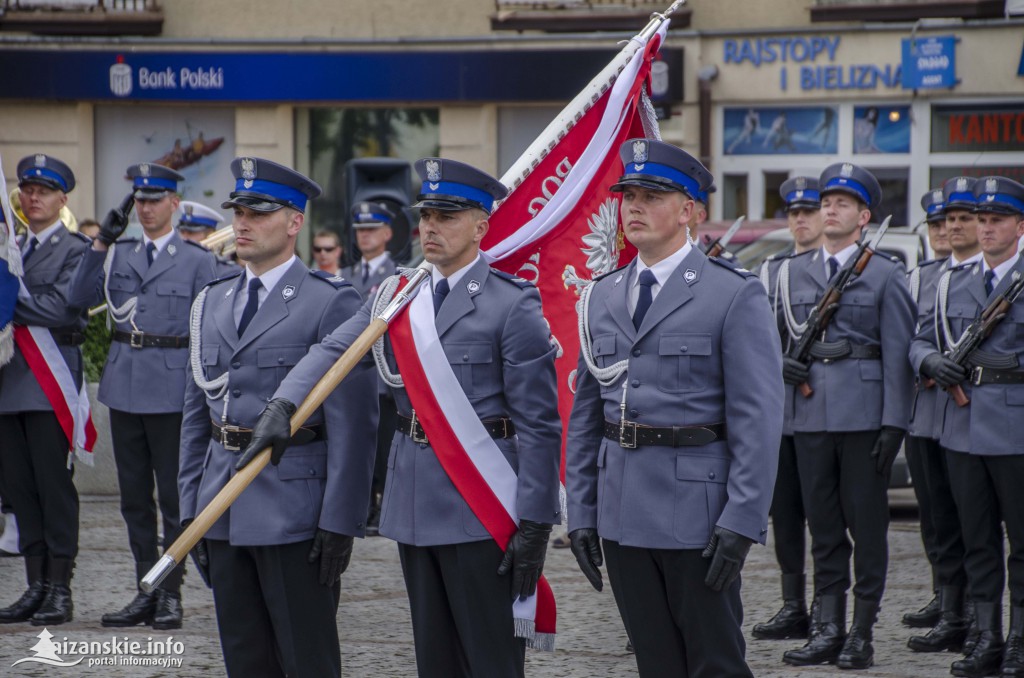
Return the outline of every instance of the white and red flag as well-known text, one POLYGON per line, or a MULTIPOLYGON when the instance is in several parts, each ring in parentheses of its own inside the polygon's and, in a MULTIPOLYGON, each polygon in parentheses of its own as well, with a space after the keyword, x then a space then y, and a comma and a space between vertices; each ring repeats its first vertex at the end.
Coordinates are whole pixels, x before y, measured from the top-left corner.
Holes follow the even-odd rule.
POLYGON ((559 382, 559 411, 565 429, 571 410, 579 349, 576 307, 580 289, 592 279, 631 261, 636 251, 625 242, 619 221, 619 196, 609 190, 624 171, 618 150, 625 140, 636 137, 659 137, 657 123, 645 91, 653 60, 664 39, 669 21, 657 14, 647 27, 631 40, 610 64, 568 105, 501 180, 513 190, 490 217, 490 229, 483 243, 484 253, 494 267, 529 280, 538 287, 552 335, 559 347, 556 365, 559 382))

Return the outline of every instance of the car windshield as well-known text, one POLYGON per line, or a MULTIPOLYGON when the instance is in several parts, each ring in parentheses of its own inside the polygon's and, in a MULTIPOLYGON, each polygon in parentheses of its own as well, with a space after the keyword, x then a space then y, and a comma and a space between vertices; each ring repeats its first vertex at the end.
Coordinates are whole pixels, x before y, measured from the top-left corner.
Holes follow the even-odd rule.
POLYGON ((745 246, 736 253, 736 259, 743 268, 753 270, 770 256, 788 251, 792 248, 792 242, 785 239, 769 238, 762 238, 745 246))

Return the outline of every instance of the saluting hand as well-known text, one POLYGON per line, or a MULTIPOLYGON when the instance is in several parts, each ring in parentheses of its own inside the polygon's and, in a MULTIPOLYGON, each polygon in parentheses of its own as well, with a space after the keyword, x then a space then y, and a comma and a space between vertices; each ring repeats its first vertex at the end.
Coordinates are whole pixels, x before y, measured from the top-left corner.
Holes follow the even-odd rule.
POLYGON ((134 204, 134 194, 129 194, 118 207, 110 210, 103 220, 97 238, 98 241, 108 248, 111 245, 123 234, 127 227, 130 213, 134 204))
POLYGON ((548 540, 553 525, 538 523, 523 519, 520 523, 519 529, 512 537, 507 546, 504 557, 496 573, 501 576, 512 572, 512 598, 525 599, 534 594, 543 568, 548 540))

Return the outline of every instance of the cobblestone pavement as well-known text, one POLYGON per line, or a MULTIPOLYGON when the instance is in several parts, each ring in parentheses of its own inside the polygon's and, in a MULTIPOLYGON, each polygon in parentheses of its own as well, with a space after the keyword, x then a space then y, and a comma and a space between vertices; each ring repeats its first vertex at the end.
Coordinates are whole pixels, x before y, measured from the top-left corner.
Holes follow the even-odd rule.
MULTIPOLYGON (((352 565, 343 578, 343 593, 338 617, 345 675, 355 677, 416 675, 406 596, 394 543, 383 538, 357 540, 352 565)), ((530 652, 527 661, 527 676, 635 677, 635 660, 624 651, 625 638, 609 588, 598 595, 580 574, 569 549, 550 549, 546 571, 559 604, 558 650, 553 653, 530 652)), ((201 676, 211 678, 224 675, 211 594, 194 575, 187 576, 184 594, 185 626, 179 631, 162 634, 146 627, 118 631, 117 638, 145 643, 149 640, 181 642, 180 669, 126 665, 88 666, 90 656, 73 668, 55 668, 36 663, 11 664, 34 655, 40 629, 26 624, 0 626, 0 675, 51 676, 55 675, 118 676, 201 676)), ((133 594, 127 585, 134 574, 116 498, 83 496, 81 516, 81 551, 74 581, 75 621, 49 629, 55 641, 111 641, 114 630, 100 627, 99 618, 105 612, 120 608, 133 594)), ((888 586, 875 636, 876 667, 860 673, 873 676, 925 677, 946 675, 954 654, 915 654, 904 648, 911 631, 898 624, 901 613, 921 606, 930 596, 930 578, 913 513, 898 512, 890 530, 890 565, 888 586)), ((746 612, 745 631, 748 639, 750 626, 771 616, 779 605, 778 577, 771 548, 754 547, 744 570, 743 596, 746 612)), ((792 641, 748 641, 748 660, 756 677, 852 675, 832 667, 797 669, 782 666, 781 652, 798 644, 792 641)), ((24 581, 21 559, 0 558, 0 605, 10 604, 23 591, 24 581)), ((60 658, 71 662, 78 657, 69 653, 60 658)))

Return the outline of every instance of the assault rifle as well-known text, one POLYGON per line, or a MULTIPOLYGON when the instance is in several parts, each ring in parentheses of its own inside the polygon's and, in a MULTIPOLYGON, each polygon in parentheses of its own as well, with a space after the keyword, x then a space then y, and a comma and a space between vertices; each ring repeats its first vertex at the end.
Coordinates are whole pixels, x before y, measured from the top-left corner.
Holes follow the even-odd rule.
MULTIPOLYGON (((841 269, 834 280, 830 282, 823 295, 809 314, 806 323, 806 329, 790 350, 788 356, 808 366, 812 360, 811 351, 813 345, 819 338, 823 339, 827 328, 838 308, 841 297, 848 286, 862 274, 889 226, 892 218, 890 214, 882 223, 870 243, 864 237, 856 252, 853 266, 841 269)), ((806 398, 812 396, 813 390, 807 382, 798 385, 799 392, 806 398)))
MULTIPOLYGON (((1010 310, 1012 305, 1024 290, 1024 277, 1014 270, 1010 283, 1003 292, 998 295, 964 331, 960 343, 946 354, 949 359, 963 367, 967 367, 971 353, 989 336, 1010 310)), ((945 389, 959 407, 964 407, 970 402, 960 384, 955 384, 945 389)))
POLYGON ((709 257, 715 257, 720 256, 740 228, 745 218, 745 215, 739 217, 722 236, 709 244, 705 253, 709 257))

